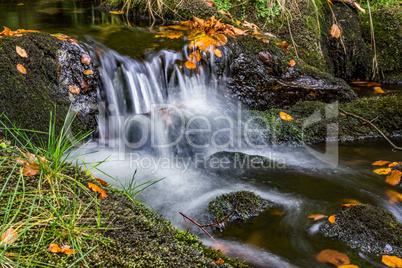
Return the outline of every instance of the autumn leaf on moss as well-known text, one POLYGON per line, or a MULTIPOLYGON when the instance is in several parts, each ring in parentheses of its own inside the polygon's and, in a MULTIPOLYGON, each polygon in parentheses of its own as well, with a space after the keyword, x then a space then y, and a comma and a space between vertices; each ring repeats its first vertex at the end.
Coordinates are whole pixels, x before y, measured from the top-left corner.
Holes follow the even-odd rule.
POLYGON ((382 166, 386 164, 390 163, 390 161, 387 161, 379 160, 374 162, 370 165, 382 166))
POLYGON ((373 170, 373 172, 379 175, 388 175, 391 171, 391 169, 389 168, 381 168, 373 170))
POLYGON ((23 74, 26 74, 27 73, 25 67, 23 65, 19 64, 17 66, 17 70, 23 74))
POLYGON ((335 223, 335 215, 331 215, 328 219, 328 220, 331 224, 335 223))
POLYGON ((356 206, 358 204, 353 203, 349 203, 347 204, 342 204, 341 207, 344 208, 356 206))
POLYGON ((218 260, 213 262, 214 264, 223 263, 225 262, 220 258, 218 260))
POLYGON ((334 23, 331 27, 330 33, 332 37, 335 37, 333 38, 338 39, 340 37, 341 33, 341 31, 339 27, 335 24, 334 23))
POLYGON ((108 196, 105 191, 98 186, 92 183, 88 183, 88 186, 92 191, 97 192, 100 194, 99 197, 101 199, 106 198, 108 196))
POLYGON ((382 262, 386 265, 390 267, 402 267, 402 259, 399 258, 395 256, 383 255, 382 258, 382 262))
POLYGON ((401 171, 397 170, 393 170, 390 175, 389 174, 386 178, 386 183, 390 184, 390 185, 394 186, 398 185, 401 179, 402 174, 401 171))
POLYGON ((96 181, 100 182, 101 185, 105 187, 109 186, 108 185, 107 182, 99 178, 95 178, 96 181))
POLYGON ((290 66, 292 67, 296 65, 296 62, 294 60, 290 60, 290 66))
POLYGON ((280 118, 285 121, 292 121, 294 120, 291 116, 284 112, 280 112, 280 118))
POLYGON ((56 244, 50 244, 50 245, 48 249, 49 252, 54 253, 58 253, 62 251, 62 249, 56 244))
POLYGON ((327 249, 322 251, 316 256, 316 258, 317 260, 324 263, 331 263, 337 266, 350 264, 350 260, 348 256, 345 254, 337 251, 335 250, 327 249))
POLYGON ((288 50, 289 46, 287 42, 285 41, 281 42, 283 43, 277 43, 275 44, 281 47, 288 53, 288 50))
POLYGON ((312 214, 307 217, 314 220, 315 220, 315 221, 323 218, 326 217, 325 215, 321 214, 312 214))
POLYGON ((86 75, 92 75, 95 73, 91 70, 85 70, 82 72, 86 75))
POLYGON ((90 65, 91 59, 89 55, 85 54, 83 54, 81 59, 81 63, 83 64, 90 65))
POLYGON ((24 58, 27 58, 27 55, 26 50, 18 46, 16 46, 16 51, 18 55, 24 58))
POLYGON ((2 233, 1 238, 0 245, 8 245, 14 242, 17 238, 18 233, 12 228, 9 228, 2 233))

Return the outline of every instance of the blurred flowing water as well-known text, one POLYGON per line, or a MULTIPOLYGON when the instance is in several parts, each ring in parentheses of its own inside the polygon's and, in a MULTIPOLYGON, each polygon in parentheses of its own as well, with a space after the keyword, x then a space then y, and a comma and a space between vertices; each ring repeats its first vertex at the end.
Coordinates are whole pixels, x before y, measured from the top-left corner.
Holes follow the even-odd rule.
MULTIPOLYGON (((324 153, 326 144, 300 146, 264 145, 264 134, 255 124, 256 120, 225 88, 226 75, 229 71, 231 55, 227 49, 221 47, 223 58, 218 58, 210 54, 204 54, 198 67, 192 71, 183 66, 188 56, 188 47, 183 39, 175 40, 154 37, 157 30, 133 25, 124 16, 101 13, 92 1, 43 1, 25 0, 22 7, 13 2, 0 3, 0 23, 14 30, 20 28, 41 30, 53 33, 62 32, 92 45, 97 52, 102 81, 99 96, 99 138, 88 144, 80 154, 81 163, 89 168, 106 159, 94 172, 98 176, 118 186, 127 183, 137 170, 135 178, 137 185, 152 180, 164 179, 146 190, 138 197, 179 228, 185 231, 186 227, 179 210, 203 224, 206 205, 218 195, 239 190, 250 190, 276 204, 274 208, 244 222, 234 222, 222 232, 211 228, 207 230, 220 242, 215 244, 195 226, 189 226, 207 244, 221 249, 230 256, 237 257, 256 267, 331 267, 316 261, 315 257, 321 250, 329 248, 356 255, 370 265, 379 267, 380 257, 363 254, 357 249, 350 249, 344 243, 324 237, 318 233, 319 226, 326 220, 315 222, 306 217, 311 214, 333 215, 342 204, 354 200, 385 208, 402 221, 402 208, 400 204, 390 206, 385 191, 393 188, 385 183, 385 178, 373 173, 371 163, 377 160, 401 161, 401 153, 391 153, 391 149, 383 139, 369 139, 342 143, 338 145, 337 165, 330 165, 311 154, 311 150, 324 153), (227 168, 213 169, 205 167, 205 157, 219 151, 242 152, 264 156, 271 160, 270 166, 265 168, 227 168)), ((391 92, 401 92, 401 86, 393 86, 391 92)), ((402 144, 402 138, 393 138, 396 144, 402 144)), ((365 89, 363 95, 373 93, 365 89)))

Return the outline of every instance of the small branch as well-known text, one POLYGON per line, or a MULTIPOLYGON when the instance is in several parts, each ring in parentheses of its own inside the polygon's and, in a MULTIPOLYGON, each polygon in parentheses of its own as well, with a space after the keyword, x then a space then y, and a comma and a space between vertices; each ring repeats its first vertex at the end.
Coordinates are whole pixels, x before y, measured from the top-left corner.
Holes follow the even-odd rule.
POLYGON ((214 223, 203 225, 201 226, 203 227, 207 227, 215 225, 219 227, 220 229, 219 223, 223 222, 224 221, 229 217, 231 216, 231 215, 235 210, 235 208, 233 208, 233 210, 226 216, 220 220, 214 223))
POLYGON ((402 151, 402 147, 399 147, 394 144, 379 128, 372 123, 372 121, 376 120, 378 117, 370 121, 364 118, 354 114, 352 114, 340 108, 339 107, 339 111, 348 116, 350 116, 358 119, 360 122, 364 122, 368 124, 372 127, 380 134, 386 139, 393 148, 392 151, 398 151, 396 150, 402 151))
MULTIPOLYGON (((198 226, 199 228, 203 230, 205 234, 207 234, 209 237, 215 241, 216 241, 203 227, 203 226, 198 223, 194 220, 187 216, 181 212, 178 212, 184 217, 182 218, 186 218, 198 226)), ((186 223, 187 225, 187 222, 186 223)), ((188 225, 187 226, 188 228, 188 225)))

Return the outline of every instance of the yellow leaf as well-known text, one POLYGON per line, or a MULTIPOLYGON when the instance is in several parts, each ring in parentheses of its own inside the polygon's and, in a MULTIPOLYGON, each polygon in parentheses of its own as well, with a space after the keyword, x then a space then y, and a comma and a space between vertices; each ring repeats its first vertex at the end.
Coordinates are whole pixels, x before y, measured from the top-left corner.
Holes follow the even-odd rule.
POLYGON ((389 174, 386 178, 386 182, 391 185, 394 186, 398 185, 399 181, 400 182, 402 174, 399 170, 393 170, 390 175, 389 174))
POLYGON ((335 223, 335 215, 331 215, 328 219, 328 220, 331 224, 335 223))
POLYGON ((336 24, 333 24, 330 31, 331 36, 332 36, 337 39, 339 38, 341 34, 341 30, 339 28, 336 24))
POLYGON ((0 245, 9 244, 13 243, 17 238, 18 233, 12 228, 10 228, 3 232, 3 234, 1 236, 1 240, 0 245))
POLYGON ((311 214, 313 215, 309 215, 308 218, 315 220, 315 221, 321 219, 325 217, 325 215, 321 214, 311 214))
POLYGON ((382 89, 381 87, 375 87, 373 88, 375 92, 379 93, 383 93, 381 94, 385 93, 382 89))
POLYGON ((337 266, 350 264, 350 261, 349 257, 345 254, 334 250, 328 249, 321 251, 316 257, 317 260, 324 263, 331 263, 337 266))
POLYGON ((214 49, 214 54, 218 57, 222 57, 221 51, 218 49, 214 49))
POLYGON ((351 264, 347 265, 342 265, 336 267, 338 268, 359 268, 359 266, 351 264))
POLYGON ((23 74, 26 74, 27 73, 25 67, 23 65, 19 64, 17 66, 17 70, 23 74))
POLYGON ((22 57, 27 58, 27 55, 26 50, 18 46, 16 46, 16 51, 18 55, 22 57))
POLYGON ((402 259, 399 258, 395 256, 383 255, 382 258, 382 262, 386 265, 390 267, 402 267, 402 259))
POLYGON ((284 112, 280 112, 280 118, 285 121, 293 121, 294 119, 289 115, 284 112))
POLYGON ((125 12, 121 11, 110 11, 111 14, 122 14, 125 12))
POLYGON ((170 32, 166 37, 170 39, 175 39, 180 37, 184 35, 183 34, 182 32, 170 32))
POLYGON ((374 162, 370 165, 375 165, 380 166, 390 163, 390 161, 387 161, 379 160, 374 162))
POLYGON ((381 168, 373 170, 373 172, 379 175, 388 175, 391 171, 391 169, 389 168, 381 168))
POLYGON ((294 60, 290 60, 290 66, 293 67, 296 63, 294 60))
POLYGON ((86 75, 92 75, 95 73, 91 70, 85 70, 82 72, 86 75))

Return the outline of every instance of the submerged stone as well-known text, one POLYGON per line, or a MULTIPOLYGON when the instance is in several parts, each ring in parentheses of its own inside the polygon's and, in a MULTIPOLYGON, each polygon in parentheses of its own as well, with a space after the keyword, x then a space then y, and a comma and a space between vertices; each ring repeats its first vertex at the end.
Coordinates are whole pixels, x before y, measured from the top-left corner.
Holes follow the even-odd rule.
POLYGON ((225 222, 231 222, 237 220, 245 220, 258 215, 259 214, 269 208, 272 207, 272 203, 262 198, 254 193, 250 191, 238 191, 225 194, 221 195, 216 198, 209 203, 207 208, 210 218, 211 222, 216 222, 220 221, 225 222))
POLYGON ((347 243, 350 247, 359 249, 364 252, 368 252, 381 255, 384 254, 402 257, 402 224, 389 212, 382 208, 366 204, 343 208, 335 214, 335 223, 332 224, 328 222, 321 226, 320 231, 323 234, 328 237, 337 238, 347 243))

